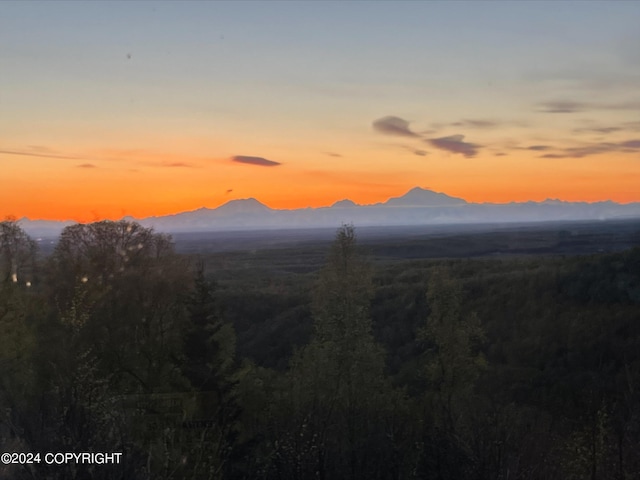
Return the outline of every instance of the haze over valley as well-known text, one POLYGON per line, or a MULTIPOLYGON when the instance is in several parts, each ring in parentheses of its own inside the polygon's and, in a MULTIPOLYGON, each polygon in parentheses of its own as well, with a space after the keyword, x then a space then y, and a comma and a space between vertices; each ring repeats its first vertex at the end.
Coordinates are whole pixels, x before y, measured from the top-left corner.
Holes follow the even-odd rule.
MULTIPOLYGON (((341 200, 328 207, 293 209, 273 209, 254 198, 232 200, 216 208, 205 208, 166 216, 137 219, 129 217, 123 218, 166 233, 189 232, 214 232, 243 230, 335 228, 347 222, 360 227, 461 225, 528 223, 568 221, 605 220, 640 218, 640 202, 621 204, 612 201, 594 202, 569 202, 549 199, 541 202, 513 202, 504 204, 488 203, 474 203, 431 190, 415 187, 400 197, 393 197, 384 202, 367 205, 359 205, 348 199, 341 200)), ((69 222, 39 221, 23 219, 19 222, 26 231, 35 236, 56 236, 69 222)))

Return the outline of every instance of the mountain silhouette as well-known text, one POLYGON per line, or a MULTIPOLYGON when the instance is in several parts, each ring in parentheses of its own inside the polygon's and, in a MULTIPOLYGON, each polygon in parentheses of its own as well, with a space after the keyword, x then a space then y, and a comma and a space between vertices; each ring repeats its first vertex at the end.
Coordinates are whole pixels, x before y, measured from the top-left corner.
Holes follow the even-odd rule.
POLYGON ((213 211, 219 214, 229 215, 246 214, 258 214, 267 212, 272 210, 271 208, 265 205, 254 198, 250 198, 246 199, 240 199, 232 200, 214 209, 213 211))
MULTIPOLYGON (((640 203, 619 204, 610 200, 591 203, 585 202, 570 202, 554 199, 548 199, 542 202, 530 201, 499 204, 489 203, 470 203, 463 199, 415 186, 402 196, 391 198, 385 202, 368 205, 359 205, 348 199, 339 200, 330 207, 292 209, 288 210, 273 209, 253 198, 232 200, 216 208, 205 208, 169 215, 139 219, 126 218, 163 232, 197 232, 243 230, 333 227, 345 223, 352 223, 359 226, 393 226, 494 223, 593 220, 640 218, 640 203)), ((50 236, 59 234, 64 227, 73 222, 31 221, 25 218, 19 221, 27 233, 37 236, 50 236)))
POLYGON ((344 199, 339 201, 338 201, 331 205, 331 208, 345 208, 356 207, 359 205, 349 199, 344 199))
POLYGON ((411 206, 415 206, 426 207, 424 206, 434 207, 455 206, 467 204, 466 200, 459 198, 449 196, 449 195, 418 187, 415 187, 402 196, 391 198, 382 205, 388 206, 401 206, 406 207, 411 206))

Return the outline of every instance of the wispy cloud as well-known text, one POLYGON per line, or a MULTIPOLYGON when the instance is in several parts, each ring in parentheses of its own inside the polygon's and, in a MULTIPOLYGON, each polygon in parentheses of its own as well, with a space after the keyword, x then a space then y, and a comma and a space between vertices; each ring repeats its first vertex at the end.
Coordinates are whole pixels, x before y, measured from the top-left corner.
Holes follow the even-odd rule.
POLYGON ((325 154, 331 157, 340 158, 342 157, 342 155, 338 153, 332 152, 325 152, 325 154))
POLYGON ((382 134, 407 137, 418 137, 419 135, 409 129, 409 122, 401 118, 393 116, 386 116, 376 120, 372 123, 373 129, 382 134))
POLYGON ((545 113, 575 113, 590 110, 617 110, 640 111, 640 100, 631 100, 623 102, 603 103, 586 102, 570 100, 555 100, 553 101, 542 102, 538 104, 538 111, 545 113))
POLYGON ((161 165, 161 166, 173 168, 194 168, 194 165, 183 162, 173 162, 169 163, 165 163, 161 165))
POLYGON ((500 124, 500 122, 494 120, 482 119, 464 119, 459 121, 451 123, 451 126, 460 127, 473 128, 486 129, 498 127, 500 124))
POLYGON ((588 133, 605 134, 609 134, 621 131, 624 129, 622 127, 618 127, 612 126, 607 127, 601 126, 603 127, 583 127, 574 129, 572 133, 588 133))
POLYGON ((281 165, 281 163, 261 157, 253 156, 249 156, 239 155, 231 158, 233 162, 260 166, 271 167, 281 165))
POLYGON ((82 164, 76 165, 76 168, 90 169, 97 168, 97 166, 93 164, 89 163, 86 163, 82 164))
POLYGON ((482 146, 464 141, 464 135, 453 135, 451 136, 442 137, 434 139, 427 139, 426 141, 434 147, 454 153, 463 155, 466 157, 473 157, 478 153, 478 149, 482 146))
POLYGON ((81 158, 77 156, 72 156, 55 153, 47 153, 43 150, 10 150, 0 149, 0 154, 11 155, 26 156, 44 158, 62 159, 75 160, 80 160, 81 158))
POLYGON ((631 140, 623 142, 622 141, 619 145, 623 148, 632 149, 640 149, 640 140, 636 139, 638 140, 631 140))
POLYGON ((574 113, 583 111, 591 107, 587 103, 574 101, 570 100, 556 100, 554 101, 549 101, 538 104, 540 112, 549 113, 574 113))
POLYGON ((551 147, 547 145, 534 145, 526 147, 526 150, 539 151, 544 151, 549 150, 553 147, 551 147))
POLYGON ((640 152, 640 139, 634 139, 622 142, 609 142, 597 143, 576 147, 571 147, 563 149, 558 152, 541 155, 540 158, 583 158, 589 156, 607 153, 619 152, 626 153, 636 153, 640 152))
POLYGON ((615 125, 600 125, 596 122, 591 120, 586 120, 584 121, 587 125, 576 128, 571 131, 575 134, 600 134, 605 135, 620 132, 636 132, 640 131, 640 121, 622 122, 615 125))

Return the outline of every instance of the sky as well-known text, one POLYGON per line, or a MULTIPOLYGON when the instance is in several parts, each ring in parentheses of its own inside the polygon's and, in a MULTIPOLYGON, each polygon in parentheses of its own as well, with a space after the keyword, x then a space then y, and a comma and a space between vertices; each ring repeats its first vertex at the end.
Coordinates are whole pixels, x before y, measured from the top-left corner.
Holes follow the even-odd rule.
POLYGON ((186 2, 23 2, 1 1, 0 6, 0 217, 86 221, 165 215, 206 207, 212 209, 230 200, 253 197, 273 208, 286 209, 327 206, 345 197, 362 204, 381 202, 418 186, 476 202, 504 203, 555 198, 570 201, 640 202, 640 1, 376 2, 186 2))

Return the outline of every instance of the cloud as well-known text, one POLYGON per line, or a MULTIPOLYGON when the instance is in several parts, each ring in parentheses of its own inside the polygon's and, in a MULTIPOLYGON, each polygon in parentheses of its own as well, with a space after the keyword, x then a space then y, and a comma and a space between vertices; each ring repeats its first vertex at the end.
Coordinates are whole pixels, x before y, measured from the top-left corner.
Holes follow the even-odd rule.
POLYGON ((341 158, 342 156, 342 155, 337 153, 331 152, 325 152, 325 154, 332 157, 341 158))
POLYGON ((373 129, 382 134, 399 136, 410 137, 417 137, 420 136, 409 129, 409 122, 401 118, 393 116, 386 116, 376 120, 372 123, 373 129))
POLYGON ((499 122, 491 120, 477 119, 465 119, 452 123, 451 125, 456 127, 479 128, 481 129, 492 128, 499 126, 499 122))
POLYGON ((635 132, 640 131, 640 121, 623 122, 616 125, 607 126, 603 125, 593 125, 594 121, 584 121, 592 124, 583 127, 575 128, 572 132, 578 134, 583 133, 608 134, 627 131, 631 132, 635 132))
POLYGON ((198 168, 194 165, 189 163, 179 161, 177 162, 163 161, 165 162, 153 162, 137 161, 136 163, 140 165, 153 167, 168 168, 198 168))
POLYGON ((631 149, 640 149, 640 140, 629 140, 631 141, 626 141, 619 144, 621 147, 631 149))
POLYGON ((611 127, 586 127, 578 128, 573 130, 574 133, 588 133, 609 134, 624 130, 622 127, 611 127))
POLYGON ((533 145, 525 148, 528 150, 539 151, 545 151, 551 149, 551 147, 546 145, 533 145))
POLYGON ((461 154, 467 157, 472 157, 476 155, 480 146, 472 143, 464 142, 464 135, 453 135, 451 136, 443 137, 425 140, 435 147, 453 153, 461 154))
POLYGON ((182 162, 173 162, 171 163, 166 163, 161 165, 165 167, 180 168, 193 168, 193 165, 182 162))
POLYGON ((554 100, 556 101, 551 101, 539 103, 539 109, 538 111, 546 113, 572 113, 581 112, 587 110, 619 110, 640 111, 640 101, 630 101, 614 103, 592 103, 569 100, 554 100))
POLYGON ((267 159, 262 157, 237 155, 239 156, 234 156, 231 160, 238 163, 242 163, 247 164, 260 166, 271 167, 281 165, 281 163, 267 159))
POLYGON ((226 194, 228 195, 229 194, 233 192, 233 189, 227 189, 225 193, 226 194))
POLYGON ((86 163, 82 164, 76 165, 76 168, 82 168, 86 169, 97 168, 96 165, 88 163, 86 163))
POLYGON ((425 150, 419 148, 415 148, 411 146, 405 145, 400 145, 397 147, 399 147, 406 151, 410 152, 415 155, 423 157, 429 155, 427 154, 430 153, 425 150))
POLYGON ((640 139, 635 139, 622 142, 612 143, 614 142, 597 143, 584 146, 566 148, 557 153, 551 153, 540 156, 540 158, 583 158, 589 156, 606 153, 618 152, 627 153, 637 153, 640 149, 640 139))
POLYGON ((71 156, 63 155, 52 153, 46 153, 41 149, 44 147, 39 147, 38 151, 20 150, 0 150, 0 154, 12 155, 27 156, 45 158, 63 159, 72 160, 79 160, 80 158, 75 156, 71 156))
POLYGON ((567 100, 557 100, 555 101, 542 102, 539 105, 541 109, 539 111, 547 113, 572 113, 584 111, 584 110, 589 108, 590 106, 586 103, 567 100))

